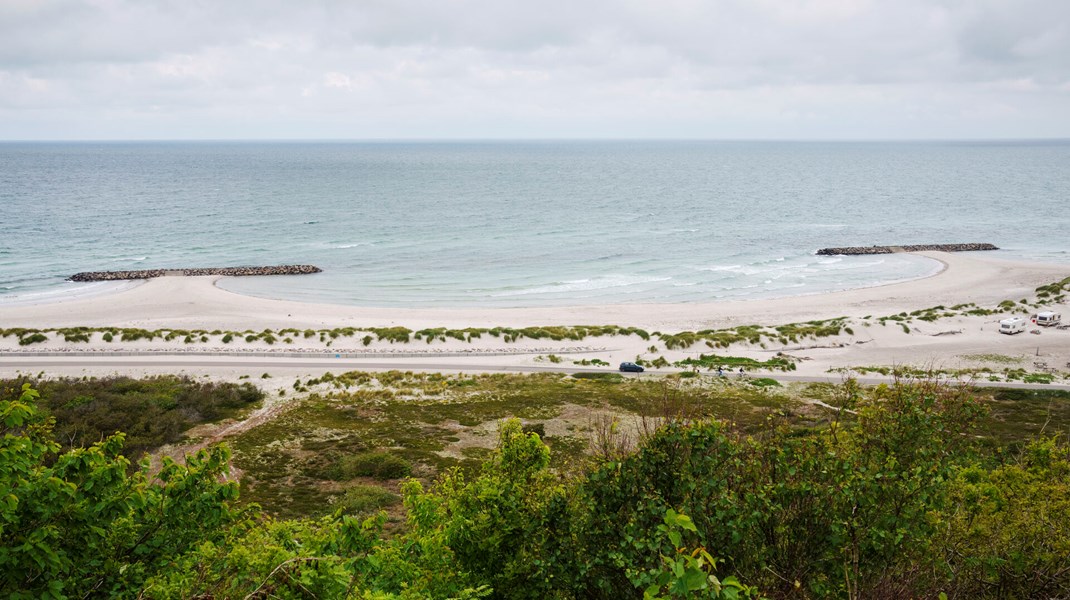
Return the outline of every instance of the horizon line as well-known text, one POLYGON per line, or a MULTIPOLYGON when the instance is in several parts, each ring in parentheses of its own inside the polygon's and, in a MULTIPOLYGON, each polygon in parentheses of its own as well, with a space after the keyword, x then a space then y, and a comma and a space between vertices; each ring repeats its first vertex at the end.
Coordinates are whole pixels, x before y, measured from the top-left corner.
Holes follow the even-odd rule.
POLYGON ((1051 137, 987 137, 965 138, 697 138, 675 137, 477 137, 379 137, 357 138, 194 138, 0 138, 0 144, 15 143, 151 143, 155 142, 174 143, 396 143, 443 143, 532 142, 658 142, 775 143, 953 143, 976 142, 1070 142, 1070 137, 1055 136, 1051 137))

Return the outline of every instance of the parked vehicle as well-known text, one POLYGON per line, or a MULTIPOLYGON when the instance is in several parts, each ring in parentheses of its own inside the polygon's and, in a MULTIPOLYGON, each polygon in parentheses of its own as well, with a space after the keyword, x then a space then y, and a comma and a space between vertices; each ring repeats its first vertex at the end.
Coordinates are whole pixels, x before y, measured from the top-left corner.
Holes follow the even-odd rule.
POLYGON ((640 373, 644 372, 644 368, 641 366, 631 362, 622 362, 619 367, 619 370, 623 372, 633 372, 640 373))
POLYGON ((1050 311, 1043 311, 1037 313, 1033 318, 1033 323, 1039 326, 1047 327, 1056 326, 1061 323, 1061 314, 1050 311))
POLYGON ((1011 335, 1023 332, 1027 329, 1027 321, 1022 317, 1012 317, 1010 318, 999 321, 999 332, 1005 334, 1011 335))

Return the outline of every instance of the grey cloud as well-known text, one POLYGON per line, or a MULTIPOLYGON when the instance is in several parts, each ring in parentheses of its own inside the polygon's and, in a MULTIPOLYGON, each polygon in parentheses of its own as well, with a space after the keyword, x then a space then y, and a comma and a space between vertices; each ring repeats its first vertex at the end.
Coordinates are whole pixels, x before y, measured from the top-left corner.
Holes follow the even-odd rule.
POLYGON ((489 129, 509 136, 663 132, 715 136, 776 133, 822 137, 861 132, 873 136, 926 135, 945 122, 965 130, 980 126, 996 135, 1020 125, 1022 131, 1039 129, 1037 110, 1065 135, 1070 135, 1070 6, 1063 0, 901 0, 738 0, 606 1, 547 0, 539 3, 496 0, 234 1, 10 0, 0 4, 0 138, 49 129, 47 115, 104 134, 126 116, 152 136, 169 137, 185 122, 183 132, 222 128, 222 136, 260 129, 266 138, 304 129, 324 135, 358 138, 373 132, 420 136, 418 129, 461 137, 489 129))
POLYGON ((1065 82, 1070 78, 1070 2, 1045 2, 1038 0, 1023 0, 1015 3, 985 1, 976 3, 967 13, 958 38, 963 63, 978 73, 987 73, 999 76, 1034 76, 1048 81, 1065 82))

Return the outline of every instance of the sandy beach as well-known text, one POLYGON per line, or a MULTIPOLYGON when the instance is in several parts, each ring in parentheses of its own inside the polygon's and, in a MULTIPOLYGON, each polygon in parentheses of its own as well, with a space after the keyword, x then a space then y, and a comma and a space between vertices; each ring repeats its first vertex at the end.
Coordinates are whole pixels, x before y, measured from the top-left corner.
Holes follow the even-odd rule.
MULTIPOLYGON (((242 330, 386 327, 433 328, 561 326, 614 324, 670 333, 760 324, 768 326, 844 317, 852 323, 853 334, 761 347, 743 343, 719 352, 741 356, 764 357, 779 351, 799 356, 799 373, 825 373, 831 368, 872 365, 928 365, 937 368, 960 368, 985 362, 972 357, 994 355, 1017 358, 1025 368, 1036 362, 1065 370, 1070 358, 1070 331, 1050 328, 1038 334, 998 335, 996 322, 1005 315, 961 316, 911 324, 909 333, 898 326, 878 325, 862 320, 937 306, 970 303, 993 309, 1002 300, 1032 298, 1037 287, 1070 276, 1070 266, 1009 262, 974 253, 919 252, 943 267, 931 277, 888 285, 816 295, 732 302, 675 304, 635 304, 554 308, 460 309, 395 309, 300 303, 243 296, 216 287, 217 277, 161 277, 115 293, 68 301, 18 306, 0 306, 0 326, 7 328, 116 327, 242 330)), ((613 364, 619 361, 662 356, 670 362, 711 350, 700 344, 684 349, 649 351, 650 343, 635 336, 602 337, 577 341, 519 340, 509 343, 486 335, 478 340, 416 341, 404 344, 375 343, 364 349, 357 339, 337 339, 329 350, 404 352, 406 345, 428 354, 437 364, 476 365, 536 364, 555 352, 577 358, 599 358, 613 364), (471 356, 448 356, 463 352, 475 353, 471 356)), ((75 344, 52 338, 31 350, 207 350, 231 352, 254 350, 326 350, 315 341, 295 340, 289 347, 243 342, 240 348, 213 343, 191 348, 158 339, 151 341, 75 344)), ((20 350, 14 335, 0 340, 0 350, 10 352, 20 350)), ((0 364, 0 371, 19 369, 9 353, 0 364)), ((1070 314, 1065 305, 1048 307, 1070 314)))

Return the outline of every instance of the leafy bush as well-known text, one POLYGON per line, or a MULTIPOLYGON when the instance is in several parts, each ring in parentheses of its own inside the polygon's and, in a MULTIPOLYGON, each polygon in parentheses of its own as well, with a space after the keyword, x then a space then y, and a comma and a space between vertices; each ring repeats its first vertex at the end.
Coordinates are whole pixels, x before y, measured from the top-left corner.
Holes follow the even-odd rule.
MULTIPOLYGON (((554 473, 549 448, 514 419, 501 425, 498 445, 478 472, 450 469, 427 488, 413 479, 402 484, 407 525, 383 536, 384 513, 360 521, 352 517, 397 504, 397 496, 374 486, 353 486, 335 498, 335 515, 315 520, 265 520, 252 507, 244 515, 233 508, 238 486, 220 482, 227 471, 227 450, 216 446, 188 459, 185 467, 167 460, 155 480, 120 456, 122 435, 64 453, 29 387, 0 397, 0 594, 8 597, 295 598, 500 598, 507 599, 737 598, 761 595, 774 598, 933 598, 1068 597, 1070 587, 1070 448, 1054 439, 1040 439, 1017 452, 979 458, 974 425, 985 411, 967 389, 925 384, 880 385, 867 391, 849 382, 837 390, 841 416, 814 430, 775 427, 747 436, 722 423, 671 418, 643 434, 638 446, 588 468, 554 473)), ((95 399, 86 393, 67 399, 72 411, 95 399)), ((410 382, 419 376, 399 373, 397 379, 410 382)))
POLYGON ((123 434, 112 435, 87 447, 61 453, 48 419, 36 408, 37 393, 26 383, 17 399, 0 398, 3 437, 0 441, 0 488, 5 494, 0 506, 0 521, 5 529, 0 539, 0 595, 11 598, 44 598, 133 596, 147 579, 172 567, 172 560, 197 546, 222 541, 224 529, 241 516, 231 506, 239 491, 236 482, 222 482, 229 454, 225 448, 213 447, 187 457, 184 466, 164 458, 162 469, 152 477, 145 468, 129 474, 130 462, 119 454, 123 446, 123 434))
POLYGON ((332 467, 329 473, 334 480, 348 480, 357 477, 372 477, 383 480, 388 479, 397 479, 409 476, 412 470, 412 465, 402 457, 386 452, 379 451, 346 456, 340 458, 332 467))
POLYGON ((953 582, 960 598, 1055 598, 1070 597, 1070 449, 1053 438, 1042 438, 1026 446, 1015 460, 989 471, 977 465, 966 468, 957 474, 951 488, 951 503, 940 545, 944 555, 944 575, 953 582))
POLYGON ((336 498, 333 505, 336 510, 342 510, 345 514, 360 515, 373 514, 381 510, 395 506, 401 503, 401 497, 378 486, 368 485, 355 485, 346 489, 344 493, 336 498))
POLYGON ((37 332, 19 338, 19 346, 24 346, 47 341, 48 339, 47 335, 37 332))
POLYGON ((782 356, 777 356, 765 361, 761 361, 745 357, 728 356, 713 354, 702 354, 697 358, 687 358, 673 363, 679 367, 697 367, 711 369, 722 366, 730 368, 735 367, 760 368, 784 371, 791 371, 796 369, 795 362, 782 356))
POLYGON ((858 412, 856 424, 833 423, 830 429, 808 433, 777 430, 756 438, 738 438, 716 423, 670 423, 647 440, 636 454, 596 469, 583 484, 585 522, 578 552, 584 557, 589 596, 610 598, 630 581, 622 564, 645 570, 658 566, 647 552, 651 537, 669 507, 691 515, 697 528, 697 545, 723 549, 726 569, 778 598, 799 593, 796 584, 812 596, 882 597, 889 573, 914 559, 927 566, 937 526, 932 514, 945 506, 946 481, 968 454, 961 451, 982 409, 966 391, 947 388, 899 385, 878 390, 872 397, 853 396, 846 407, 858 412))
MULTIPOLYGON (((124 377, 93 379, 64 379, 41 381, 34 383, 41 394, 38 402, 41 411, 54 417, 56 421, 52 430, 56 440, 69 447, 87 447, 118 431, 126 431, 124 446, 129 455, 136 457, 153 448, 180 440, 183 433, 195 424, 221 419, 239 409, 254 405, 262 399, 262 392, 248 383, 239 384, 199 382, 186 378, 167 376, 136 380, 124 377)), ((0 380, 0 389, 16 389, 29 380, 0 380)))

